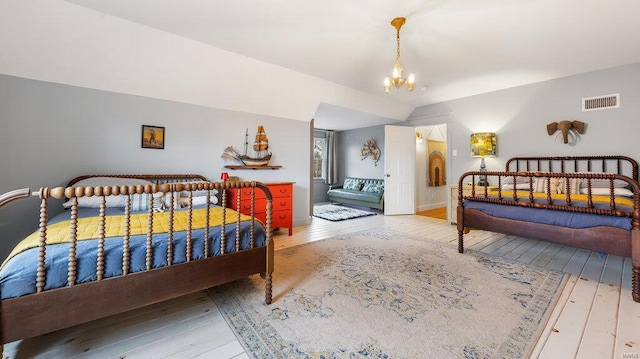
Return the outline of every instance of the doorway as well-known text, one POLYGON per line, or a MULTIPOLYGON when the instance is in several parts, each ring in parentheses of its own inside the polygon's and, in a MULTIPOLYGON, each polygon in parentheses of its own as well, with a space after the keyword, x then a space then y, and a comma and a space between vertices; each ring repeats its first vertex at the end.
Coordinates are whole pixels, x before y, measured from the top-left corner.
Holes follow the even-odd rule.
MULTIPOLYGON (((439 208, 447 208, 447 194, 449 169, 451 160, 448 156, 447 143, 448 137, 447 124, 443 123, 435 125, 424 125, 412 127, 411 135, 414 139, 416 152, 414 177, 415 187, 414 194, 415 202, 415 212, 427 211, 439 208), (432 141, 439 141, 443 147, 441 150, 429 151, 431 158, 427 157, 429 144, 438 144, 432 141), (428 169, 433 169, 430 186, 428 169)), ((383 133, 371 132, 376 131, 383 132, 383 126, 351 131, 346 136, 343 131, 338 131, 339 135, 337 141, 342 143, 340 151, 347 151, 358 152, 360 143, 364 140, 374 137, 380 139, 378 144, 382 148, 386 147, 383 133)), ((384 177, 383 166, 374 166, 370 161, 362 160, 358 156, 348 152, 347 162, 339 165, 339 171, 344 174, 346 168, 355 168, 369 171, 362 176, 380 178, 384 177)), ((309 214, 313 214, 313 204, 326 204, 326 193, 329 186, 321 180, 315 180, 311 174, 312 189, 309 214)), ((325 130, 313 127, 312 120, 311 137, 324 137, 325 130)), ((313 145, 310 150, 313 154, 313 145)), ((383 156, 387 155, 385 150, 383 156)), ((310 161, 313 163, 313 156, 310 161)))
POLYGON ((417 205, 416 212, 417 214, 446 220, 447 206, 447 182, 450 161, 447 157, 447 124, 436 124, 438 125, 419 126, 415 128, 416 136, 416 187, 417 205))

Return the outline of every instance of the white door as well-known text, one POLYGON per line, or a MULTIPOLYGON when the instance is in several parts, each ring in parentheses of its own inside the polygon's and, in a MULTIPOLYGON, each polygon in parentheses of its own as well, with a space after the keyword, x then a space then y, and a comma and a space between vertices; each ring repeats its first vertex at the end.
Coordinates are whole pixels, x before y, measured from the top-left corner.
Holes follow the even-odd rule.
POLYGON ((384 210, 385 215, 415 214, 415 160, 416 156, 415 131, 414 127, 396 126, 385 126, 385 142, 384 165, 385 177, 384 210))

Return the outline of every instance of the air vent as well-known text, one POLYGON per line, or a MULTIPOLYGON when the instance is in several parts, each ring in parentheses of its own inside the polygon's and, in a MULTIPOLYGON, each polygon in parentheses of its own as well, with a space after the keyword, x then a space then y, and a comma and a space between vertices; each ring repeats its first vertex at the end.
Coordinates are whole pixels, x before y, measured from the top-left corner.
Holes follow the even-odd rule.
POLYGON ((601 109, 620 108, 620 94, 610 94, 612 95, 607 95, 582 99, 582 111, 603 110, 601 109))

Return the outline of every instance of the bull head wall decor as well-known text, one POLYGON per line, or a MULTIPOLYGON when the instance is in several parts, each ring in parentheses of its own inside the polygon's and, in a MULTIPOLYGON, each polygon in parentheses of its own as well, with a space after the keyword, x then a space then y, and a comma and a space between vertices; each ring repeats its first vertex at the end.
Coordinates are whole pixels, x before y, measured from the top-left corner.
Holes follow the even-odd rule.
POLYGON ((572 134, 572 129, 579 134, 583 134, 585 129, 585 125, 583 122, 575 120, 573 121, 564 120, 559 122, 554 122, 547 125, 547 131, 550 136, 559 130, 562 134, 563 139, 563 143, 567 144, 569 142, 568 138, 570 134, 575 137, 577 137, 573 132, 572 134))

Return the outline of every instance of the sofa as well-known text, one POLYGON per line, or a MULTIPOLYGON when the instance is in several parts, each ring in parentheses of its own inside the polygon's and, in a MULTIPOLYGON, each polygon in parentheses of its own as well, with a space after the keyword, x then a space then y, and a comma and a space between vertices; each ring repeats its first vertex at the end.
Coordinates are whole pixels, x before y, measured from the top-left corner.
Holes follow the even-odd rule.
POLYGON ((384 209, 384 179, 357 178, 353 177, 346 177, 342 185, 330 185, 327 194, 328 200, 333 203, 339 203, 367 207, 377 209, 381 211, 384 209))

